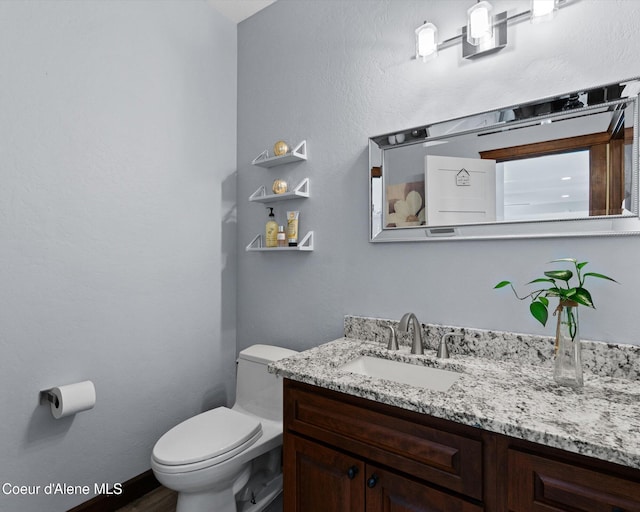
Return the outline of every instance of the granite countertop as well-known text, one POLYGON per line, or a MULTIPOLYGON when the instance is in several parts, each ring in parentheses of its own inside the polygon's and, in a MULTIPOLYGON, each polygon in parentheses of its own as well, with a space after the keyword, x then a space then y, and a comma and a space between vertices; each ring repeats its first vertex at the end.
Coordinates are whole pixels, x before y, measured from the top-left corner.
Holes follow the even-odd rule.
POLYGON ((349 338, 341 338, 271 364, 268 370, 287 378, 467 425, 631 467, 640 468, 640 381, 585 373, 585 386, 578 390, 559 386, 553 381, 552 368, 457 354, 448 359, 437 359, 431 349, 423 356, 411 355, 407 346, 397 351, 388 351, 381 343, 349 338), (446 391, 440 392, 342 371, 338 367, 361 355, 372 355, 461 372, 461 377, 446 391))

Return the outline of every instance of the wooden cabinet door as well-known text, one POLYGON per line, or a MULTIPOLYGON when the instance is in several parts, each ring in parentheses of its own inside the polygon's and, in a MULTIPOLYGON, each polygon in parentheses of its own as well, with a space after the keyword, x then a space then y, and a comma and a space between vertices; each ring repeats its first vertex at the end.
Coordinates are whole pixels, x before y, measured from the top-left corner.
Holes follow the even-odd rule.
POLYGON ((443 493, 432 488, 396 474, 388 472, 367 464, 366 483, 366 512, 481 512, 483 508, 456 497, 443 493))
POLYGON ((640 482, 623 479, 615 476, 546 458, 514 450, 508 450, 508 503, 510 512, 640 512, 640 482))
POLYGON ((284 436, 283 452, 284 472, 284 511, 289 512, 355 512, 364 511, 365 503, 365 466, 363 462, 334 450, 289 434, 284 436))

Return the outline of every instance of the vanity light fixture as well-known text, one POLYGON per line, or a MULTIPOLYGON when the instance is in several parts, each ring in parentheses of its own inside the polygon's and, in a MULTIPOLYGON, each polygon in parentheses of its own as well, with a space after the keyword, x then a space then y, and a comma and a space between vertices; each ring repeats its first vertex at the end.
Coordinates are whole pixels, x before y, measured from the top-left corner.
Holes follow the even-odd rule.
POLYGON ((486 0, 479 1, 467 10, 467 24, 461 28, 461 34, 457 35, 438 43, 438 30, 435 24, 431 22, 426 22, 415 30, 416 59, 425 62, 434 58, 438 55, 438 51, 453 45, 459 40, 462 42, 462 57, 467 58, 472 58, 500 50, 507 45, 507 24, 519 20, 529 18, 533 24, 553 18, 557 9, 570 1, 568 0, 531 0, 530 9, 507 17, 507 11, 492 15, 492 5, 486 0))
POLYGON ((415 32, 416 44, 416 59, 422 59, 423 63, 436 57, 437 57, 438 51, 438 28, 433 24, 425 21, 423 25, 417 28, 415 32))
POLYGON ((531 23, 537 23, 546 21, 554 17, 559 5, 559 0, 531 0, 531 23))
POLYGON ((480 1, 467 10, 467 31, 466 38, 468 43, 474 46, 478 46, 483 43, 488 41, 492 38, 494 33, 493 26, 492 5, 487 1, 480 1))

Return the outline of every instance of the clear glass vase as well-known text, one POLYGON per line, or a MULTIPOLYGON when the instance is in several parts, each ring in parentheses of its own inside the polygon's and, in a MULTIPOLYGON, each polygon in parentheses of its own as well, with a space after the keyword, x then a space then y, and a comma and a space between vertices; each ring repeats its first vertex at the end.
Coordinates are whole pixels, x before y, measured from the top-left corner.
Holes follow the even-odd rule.
POLYGON ((578 309, 578 303, 566 300, 561 300, 556 311, 558 318, 556 335, 554 379, 558 384, 575 388, 583 386, 583 371, 581 353, 581 346, 579 332, 578 309))

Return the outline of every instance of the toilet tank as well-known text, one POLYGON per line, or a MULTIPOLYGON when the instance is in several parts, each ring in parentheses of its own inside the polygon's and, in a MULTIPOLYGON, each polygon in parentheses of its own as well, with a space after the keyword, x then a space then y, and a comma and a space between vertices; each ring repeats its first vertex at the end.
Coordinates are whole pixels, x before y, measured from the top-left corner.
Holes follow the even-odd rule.
POLYGON ((296 351, 280 347, 265 345, 254 345, 241 351, 237 361, 236 392, 236 401, 234 407, 238 406, 247 411, 260 417, 272 420, 282 421, 282 378, 268 372, 267 367, 270 363, 296 354, 296 351))

